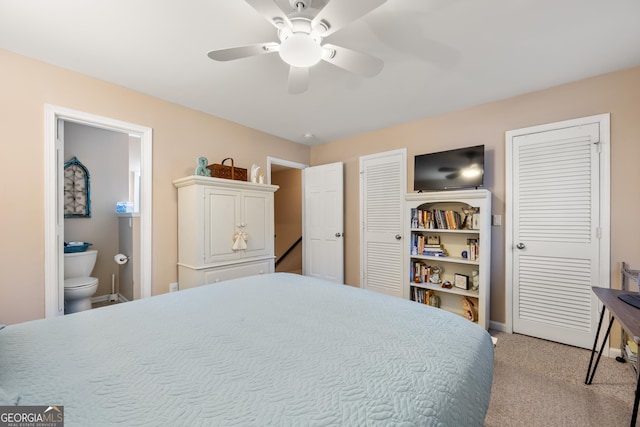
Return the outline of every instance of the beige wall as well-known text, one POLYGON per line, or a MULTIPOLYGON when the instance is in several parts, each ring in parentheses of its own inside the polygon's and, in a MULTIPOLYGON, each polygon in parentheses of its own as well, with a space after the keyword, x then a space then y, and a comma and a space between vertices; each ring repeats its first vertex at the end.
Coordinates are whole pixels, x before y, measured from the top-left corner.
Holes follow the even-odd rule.
POLYGON ((0 94, 0 113, 3 135, 0 150, 3 165, 0 169, 2 207, 0 221, 0 323, 13 323, 44 317, 44 104, 50 104, 153 128, 153 153, 152 294, 168 292, 168 283, 177 281, 177 193, 171 182, 177 178, 193 174, 197 157, 201 155, 216 163, 226 157, 234 157, 237 166, 248 167, 255 162, 266 171, 266 157, 271 156, 295 162, 309 164, 309 147, 285 140, 217 118, 83 75, 37 61, 0 49, 0 94))
MULTIPOLYGON (((484 143, 486 151, 485 185, 493 194, 493 214, 505 215, 505 131, 541 124, 604 113, 611 113, 611 287, 620 287, 620 261, 628 261, 632 268, 640 269, 640 247, 634 213, 640 211, 640 168, 636 167, 640 159, 640 66, 548 89, 426 119, 313 147, 311 151, 311 164, 316 165, 340 161, 345 162, 345 280, 349 285, 359 286, 359 181, 358 166, 359 156, 405 147, 408 151, 408 191, 413 191, 413 155, 484 143)), ((493 227, 492 236, 491 321, 505 322, 504 239, 506 234, 503 227, 493 227)))
MULTIPOLYGON (((640 210, 640 197, 636 188, 640 178, 640 168, 636 167, 640 156, 640 67, 621 71, 475 107, 309 148, 220 119, 86 76, 0 50, 0 94, 0 114, 3 131, 0 156, 4 160, 0 175, 5 184, 0 187, 0 199, 4 202, 0 220, 0 323, 13 323, 44 317, 44 194, 43 179, 44 107, 46 103, 153 128, 153 294, 167 292, 169 283, 177 280, 177 226, 176 191, 171 183, 173 179, 192 174, 197 156, 203 155, 216 162, 230 156, 243 168, 255 163, 266 170, 266 156, 315 165, 340 161, 345 162, 345 280, 350 285, 359 285, 359 231, 358 156, 404 147, 408 149, 408 184, 412 183, 413 155, 477 144, 486 144, 486 185, 493 193, 493 212, 504 215, 504 132, 508 130, 607 112, 611 113, 612 198, 611 203, 612 240, 611 263, 612 287, 619 285, 619 263, 623 260, 640 269, 640 253, 635 232, 634 213, 640 210)), ((491 320, 505 322, 504 255, 504 228, 493 227, 491 320)))

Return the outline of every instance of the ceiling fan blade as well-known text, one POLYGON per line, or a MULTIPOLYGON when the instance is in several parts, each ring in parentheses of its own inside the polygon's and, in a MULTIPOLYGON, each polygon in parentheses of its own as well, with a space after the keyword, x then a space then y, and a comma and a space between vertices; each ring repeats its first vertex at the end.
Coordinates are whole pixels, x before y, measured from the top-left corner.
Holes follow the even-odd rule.
POLYGON ((373 56, 331 44, 326 44, 322 46, 328 54, 323 55, 322 59, 332 64, 365 77, 372 77, 378 74, 384 66, 384 62, 380 59, 373 56))
POLYGON ((308 89, 309 73, 309 68, 303 67, 297 67, 291 66, 289 71, 288 88, 288 92, 291 94, 299 94, 304 92, 308 89))
POLYGON ((279 28, 278 21, 283 22, 287 25, 291 27, 291 23, 285 12, 272 0, 245 0, 248 4, 254 8, 257 12, 263 16, 273 25, 277 28, 279 28))
POLYGON ((207 55, 211 59, 218 61, 226 61, 244 58, 278 51, 279 47, 279 44, 274 42, 269 42, 252 45, 244 46, 209 51, 207 55))
POLYGON ((321 36, 325 37, 342 28, 351 22, 365 15, 386 2, 386 0, 332 0, 320 11, 312 21, 312 28, 318 28, 317 25, 323 22, 329 27, 321 36))

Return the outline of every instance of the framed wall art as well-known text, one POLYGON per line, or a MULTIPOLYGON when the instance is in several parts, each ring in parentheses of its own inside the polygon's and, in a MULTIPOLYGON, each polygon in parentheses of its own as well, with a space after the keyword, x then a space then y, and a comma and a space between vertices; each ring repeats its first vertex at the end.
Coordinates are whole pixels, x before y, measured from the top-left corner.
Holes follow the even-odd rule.
POLYGON ((64 218, 91 218, 90 184, 90 177, 89 172, 85 166, 75 157, 65 163, 64 168, 64 218))

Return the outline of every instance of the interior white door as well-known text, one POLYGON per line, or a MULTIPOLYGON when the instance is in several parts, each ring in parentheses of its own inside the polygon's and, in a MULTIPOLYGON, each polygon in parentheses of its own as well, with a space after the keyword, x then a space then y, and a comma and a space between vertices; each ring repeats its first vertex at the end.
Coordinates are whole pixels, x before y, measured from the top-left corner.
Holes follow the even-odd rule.
POLYGON ((344 244, 343 239, 344 229, 343 162, 305 168, 303 174, 303 274, 310 276, 322 278, 344 284, 344 244))
POLYGON ((55 147, 56 155, 56 193, 57 201, 55 217, 56 229, 56 246, 57 250, 55 252, 57 268, 56 274, 57 278, 56 308, 55 313, 50 314, 55 316, 64 314, 64 253, 63 249, 64 245, 64 154, 64 120, 58 119, 56 125, 57 126, 55 147))
POLYGON ((360 184, 361 250, 361 287, 374 291, 402 298, 405 280, 403 231, 404 201, 406 190, 406 149, 402 149, 360 157, 360 184))
POLYGON ((602 143, 600 123, 594 122, 575 126, 560 125, 557 129, 513 136, 506 141, 511 144, 511 175, 511 191, 507 193, 511 199, 512 225, 507 250, 511 252, 512 265, 510 278, 512 293, 513 332, 519 333, 585 348, 592 346, 598 318, 597 299, 591 290, 591 286, 602 286, 602 256, 609 256, 601 251, 601 193, 600 156, 602 143))

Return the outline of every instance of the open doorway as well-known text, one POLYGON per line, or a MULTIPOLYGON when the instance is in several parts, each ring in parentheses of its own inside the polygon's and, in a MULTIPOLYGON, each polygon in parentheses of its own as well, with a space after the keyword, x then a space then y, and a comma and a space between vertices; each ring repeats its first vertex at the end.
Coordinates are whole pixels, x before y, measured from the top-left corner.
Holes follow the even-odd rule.
MULTIPOLYGON (((47 318, 64 314, 64 266, 63 249, 65 237, 63 205, 63 179, 65 152, 64 123, 113 132, 126 137, 129 145, 134 145, 139 157, 139 184, 136 189, 139 193, 139 218, 134 238, 139 244, 139 258, 134 278, 134 295, 142 299, 151 295, 151 209, 152 171, 151 161, 152 132, 150 128, 46 104, 45 109, 45 313, 47 318)), ((116 254, 106 253, 103 256, 112 258, 116 254)), ((111 287, 109 278, 106 283, 111 287)))
MULTIPOLYGON (((93 307, 139 299, 139 278, 134 276, 140 261, 138 239, 139 218, 140 136, 64 120, 63 159, 65 163, 64 242, 91 243, 87 249, 96 253, 96 261, 90 276, 98 279, 97 287, 90 299, 93 307), (75 205, 70 205, 74 188, 68 181, 72 171, 67 172, 67 162, 80 162, 88 171, 90 214, 78 215, 70 212, 76 209, 75 205), (117 263, 114 258, 117 254, 122 255, 117 263)), ((71 254, 75 246, 65 247, 71 254)), ((64 312, 69 311, 68 300, 64 312)), ((77 255, 64 255, 77 259, 77 255)))
POLYGON ((279 190, 274 195, 274 216, 275 234, 274 238, 275 256, 275 271, 302 274, 303 268, 303 250, 302 181, 302 170, 309 165, 268 157, 267 162, 267 169, 268 183, 280 186, 279 190))

